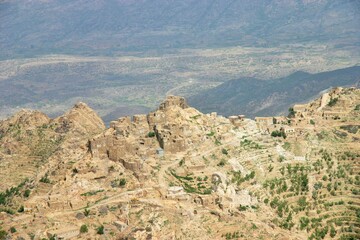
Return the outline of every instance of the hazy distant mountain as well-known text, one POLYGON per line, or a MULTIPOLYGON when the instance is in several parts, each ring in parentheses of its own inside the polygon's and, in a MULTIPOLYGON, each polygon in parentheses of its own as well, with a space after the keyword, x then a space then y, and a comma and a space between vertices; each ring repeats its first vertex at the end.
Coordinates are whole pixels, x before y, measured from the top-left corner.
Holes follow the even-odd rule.
POLYGON ((126 51, 148 50, 153 49, 158 50, 178 48, 209 47, 218 47, 239 45, 246 46, 272 46, 280 44, 312 42, 330 42, 340 47, 353 46, 359 46, 360 4, 359 0, 219 0, 183 0, 179 1, 157 0, 69 0, 57 1, 53 0, 41 1, 6 0, 0 2, 0 58, 4 59, 16 56, 30 56, 53 53, 81 54, 92 55, 100 54, 111 55, 126 51))
POLYGON ((297 72, 287 77, 266 81, 253 78, 245 78, 228 81, 214 88, 191 97, 188 100, 191 106, 198 108, 201 112, 210 112, 214 111, 226 116, 231 115, 245 114, 250 117, 259 116, 268 116, 280 113, 287 113, 288 108, 296 103, 303 102, 316 97, 320 92, 331 87, 340 86, 360 86, 360 66, 356 66, 343 69, 315 74, 311 74, 303 72, 297 72))

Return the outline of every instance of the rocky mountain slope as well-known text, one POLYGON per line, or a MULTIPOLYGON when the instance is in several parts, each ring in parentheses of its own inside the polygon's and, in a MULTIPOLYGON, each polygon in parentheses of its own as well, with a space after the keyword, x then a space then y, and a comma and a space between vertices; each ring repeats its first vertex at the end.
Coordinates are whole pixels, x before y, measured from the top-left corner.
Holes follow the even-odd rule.
POLYGON ((269 116, 279 114, 286 114, 289 107, 296 103, 309 101, 318 97, 321 92, 335 86, 360 86, 360 65, 348 68, 333 71, 311 74, 304 72, 297 72, 286 77, 266 81, 253 78, 244 78, 228 81, 216 87, 200 93, 196 95, 189 97, 189 103, 203 112, 210 112, 215 111, 226 116, 240 114, 244 114, 249 117, 262 116, 269 116))
POLYGON ((3 178, 0 187, 0 239, 308 239, 358 239, 360 235, 359 222, 359 188, 360 90, 356 88, 335 88, 308 104, 294 105, 290 118, 282 117, 258 118, 254 121, 241 116, 221 117, 215 113, 204 114, 189 106, 183 97, 168 96, 155 112, 131 117, 123 117, 111 122, 110 127, 105 129, 103 122, 89 107, 81 103, 59 118, 51 119, 39 112, 25 110, 6 120, 0 121, 0 174, 3 178))

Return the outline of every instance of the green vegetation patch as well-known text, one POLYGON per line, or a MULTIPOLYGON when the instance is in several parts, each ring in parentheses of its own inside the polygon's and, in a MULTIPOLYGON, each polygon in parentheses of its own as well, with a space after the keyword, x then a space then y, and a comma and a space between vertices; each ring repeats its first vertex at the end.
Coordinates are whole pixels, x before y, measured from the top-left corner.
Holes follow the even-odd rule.
POLYGON ((81 196, 92 196, 98 194, 96 193, 104 192, 104 190, 97 190, 95 191, 91 191, 81 194, 81 196))
POLYGON ((335 106, 338 101, 338 98, 331 98, 328 104, 329 107, 335 106))
POLYGON ((240 142, 240 146, 244 148, 245 149, 261 149, 264 147, 259 144, 251 140, 245 139, 244 140, 240 142))
MULTIPOLYGON (((4 191, 6 192, 0 192, 0 205, 6 205, 11 202, 12 198, 15 196, 20 196, 21 194, 21 192, 25 185, 25 184, 30 180, 26 179, 25 180, 21 182, 18 186, 9 188, 4 191)), ((26 190, 24 194, 25 196, 25 193, 29 190, 26 190)))
POLYGON ((360 125, 343 125, 345 126, 340 126, 340 129, 345 130, 350 133, 355 134, 357 133, 360 128, 360 125))
POLYGON ((255 171, 252 171, 248 174, 247 174, 243 177, 240 171, 233 171, 231 172, 232 176, 232 180, 231 180, 232 182, 237 184, 238 185, 239 185, 244 182, 247 181, 248 181, 254 178, 255 176, 255 171))
POLYGON ((181 176, 177 175, 173 169, 170 170, 171 175, 175 177, 181 184, 186 192, 189 193, 195 193, 205 195, 211 194, 212 193, 212 189, 211 188, 206 186, 207 180, 208 182, 208 178, 209 177, 205 176, 203 178, 199 176, 196 178, 189 174, 190 175, 185 176, 181 176))

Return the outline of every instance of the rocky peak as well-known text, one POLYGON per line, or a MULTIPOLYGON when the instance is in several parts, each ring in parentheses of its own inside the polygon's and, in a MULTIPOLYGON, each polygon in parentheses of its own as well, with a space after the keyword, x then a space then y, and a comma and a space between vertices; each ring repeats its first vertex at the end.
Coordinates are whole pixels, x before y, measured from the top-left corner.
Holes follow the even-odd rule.
MULTIPOLYGON (((86 104, 82 102, 78 102, 80 103, 75 104, 73 108, 69 111, 63 115, 53 120, 66 128, 72 128, 76 129, 80 132, 88 134, 95 134, 100 132, 105 129, 105 125, 101 118, 99 117, 97 113, 86 104)), ((66 129, 63 130, 66 131, 66 129)))
POLYGON ((169 95, 171 96, 167 96, 164 102, 161 103, 159 107, 159 110, 166 110, 170 108, 170 107, 177 106, 183 109, 187 108, 189 107, 187 103, 186 102, 185 98, 177 96, 175 96, 169 95))
POLYGON ((92 110, 86 103, 82 102, 79 102, 75 104, 73 108, 74 109, 85 109, 89 111, 93 111, 92 110))

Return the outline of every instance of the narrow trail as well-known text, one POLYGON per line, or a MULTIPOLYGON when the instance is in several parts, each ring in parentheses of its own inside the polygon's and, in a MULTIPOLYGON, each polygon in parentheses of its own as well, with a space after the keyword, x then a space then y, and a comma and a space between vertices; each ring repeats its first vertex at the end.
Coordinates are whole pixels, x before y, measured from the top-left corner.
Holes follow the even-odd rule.
POLYGON ((46 215, 46 217, 51 218, 58 216, 66 215, 81 211, 81 210, 85 209, 85 208, 90 210, 100 206, 113 203, 126 202, 130 201, 133 196, 130 196, 147 190, 153 190, 153 188, 142 188, 134 190, 123 192, 116 194, 102 200, 100 200, 92 205, 85 207, 74 209, 63 210, 56 212, 52 212, 46 215))
POLYGON ((188 80, 188 81, 177 86, 173 88, 168 90, 166 93, 166 95, 173 95, 175 91, 184 87, 190 86, 191 85, 197 82, 195 80, 194 82, 191 78, 191 80, 188 80))

